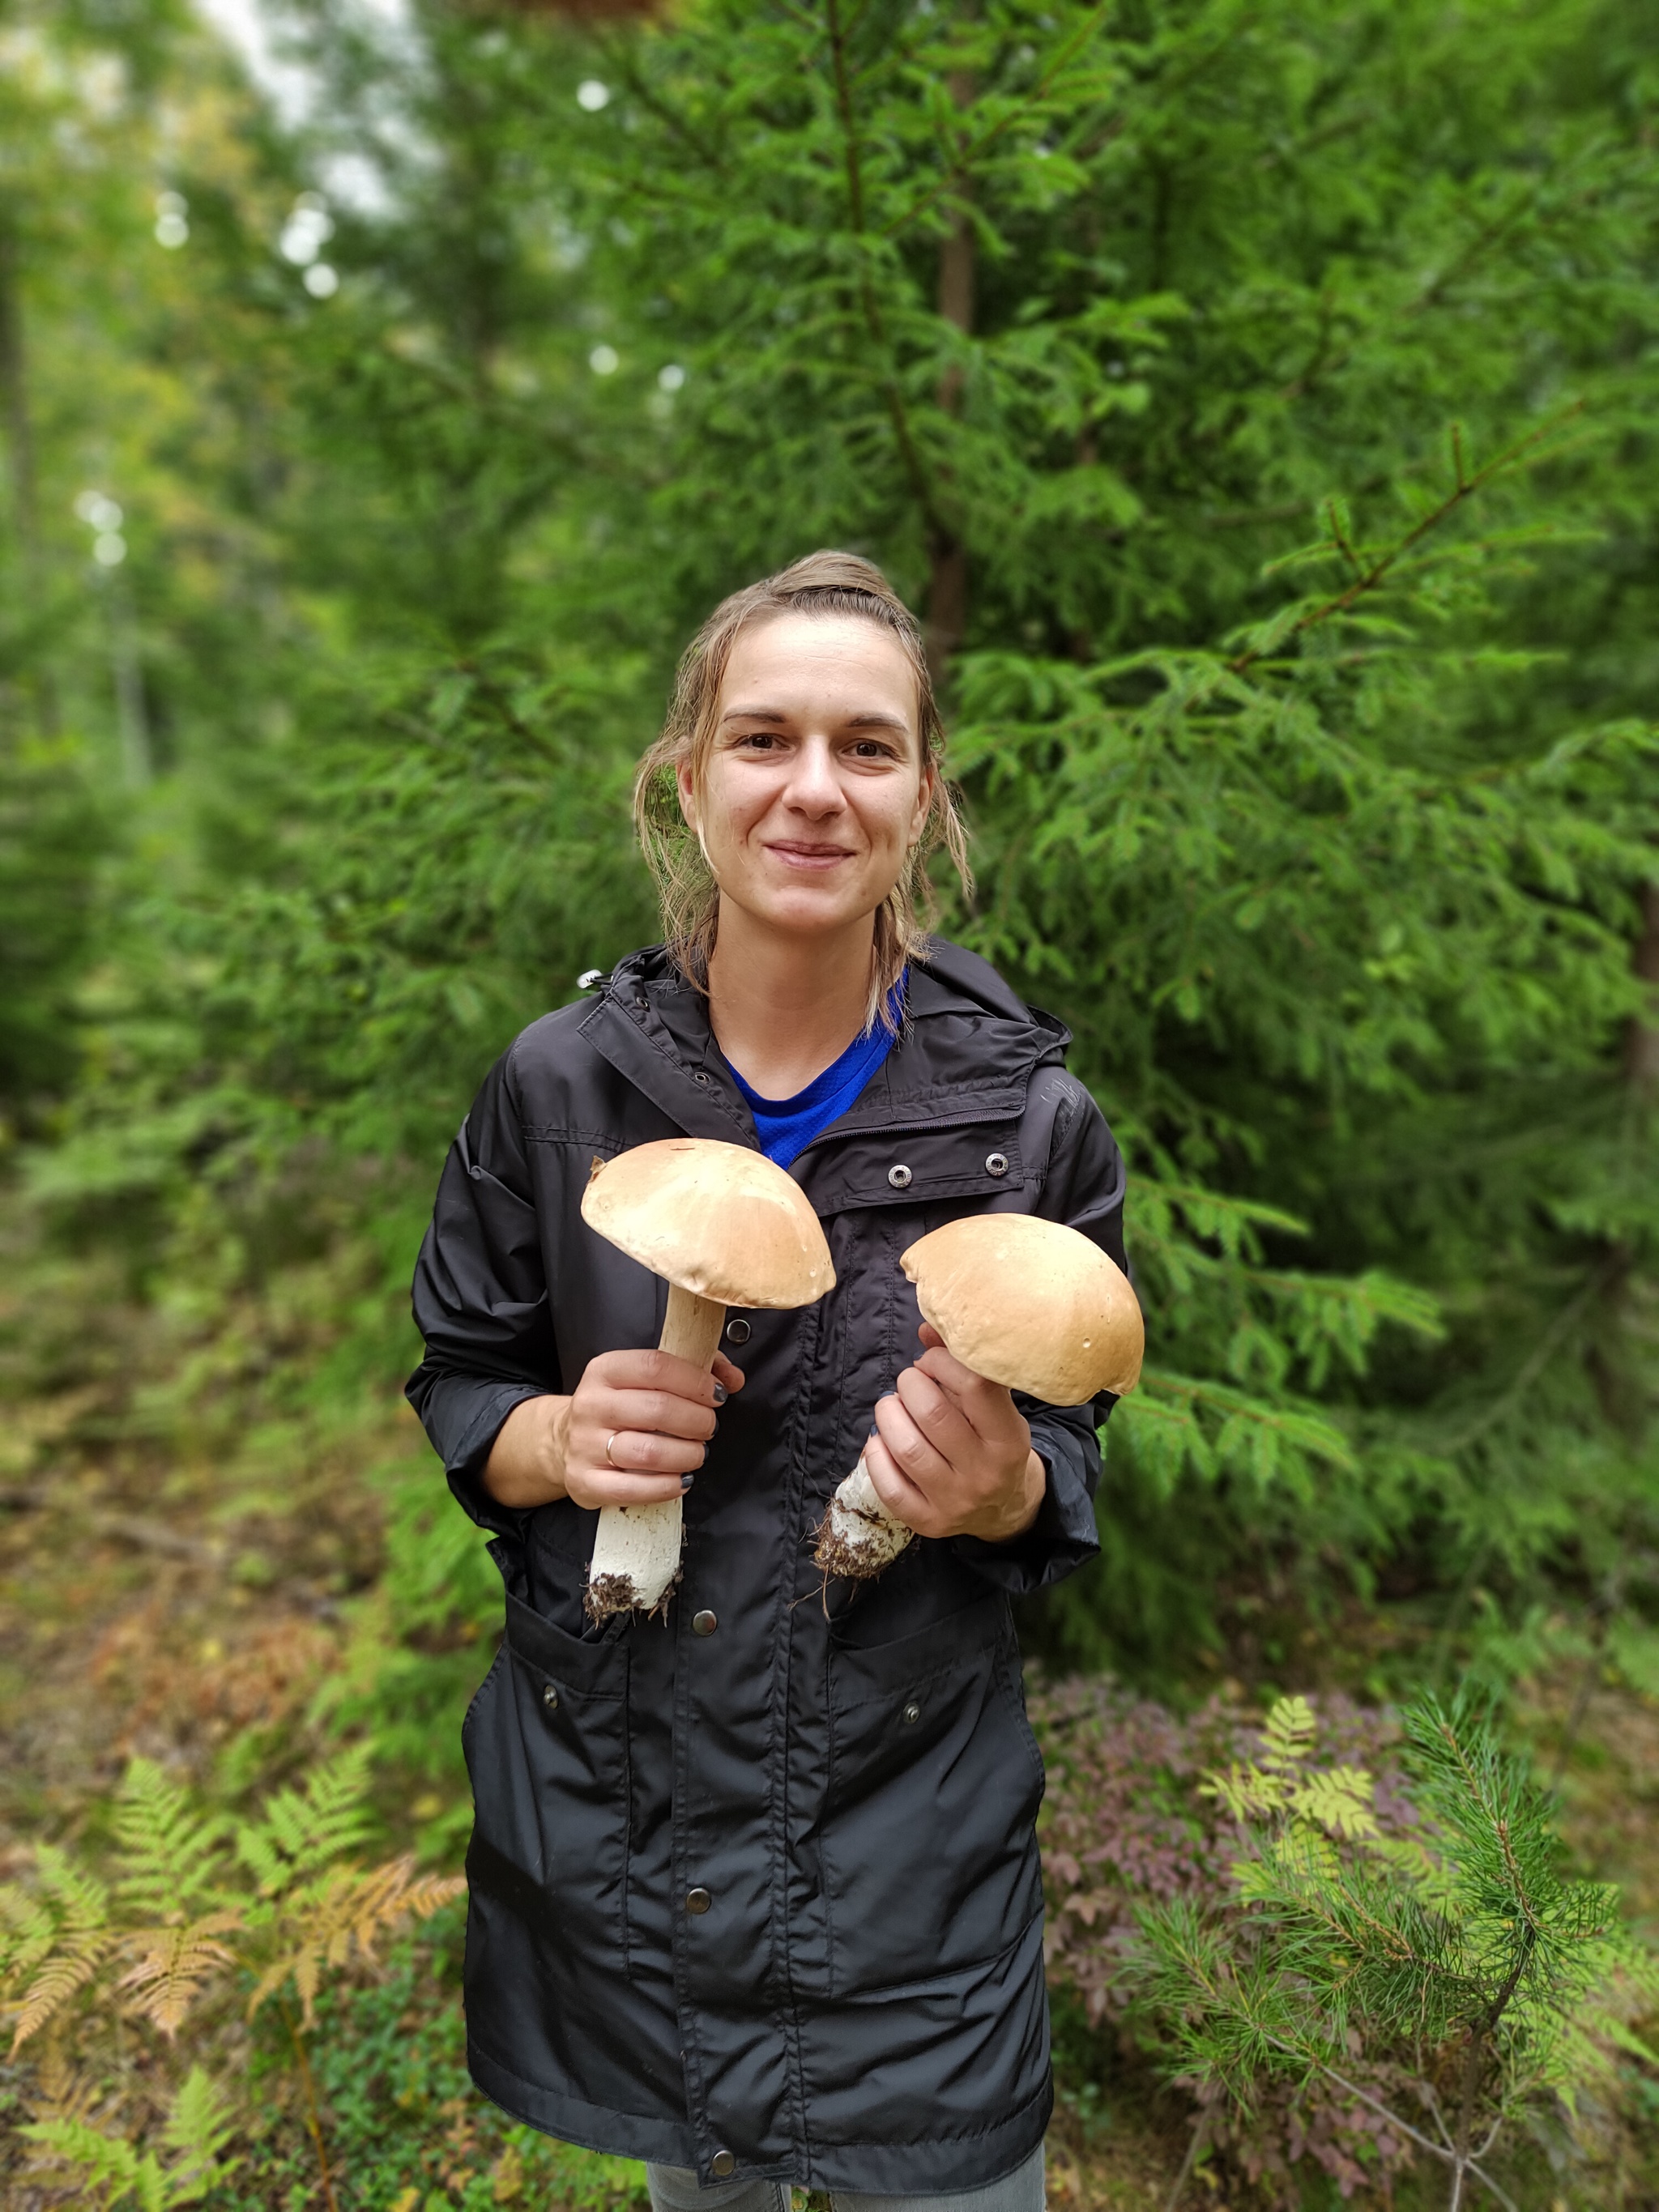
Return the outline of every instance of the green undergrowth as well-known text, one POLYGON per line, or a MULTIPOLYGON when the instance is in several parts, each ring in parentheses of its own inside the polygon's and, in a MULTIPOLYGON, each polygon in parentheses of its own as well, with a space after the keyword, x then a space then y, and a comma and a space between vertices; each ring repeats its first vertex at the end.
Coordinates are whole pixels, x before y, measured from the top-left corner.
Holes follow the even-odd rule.
MULTIPOLYGON (((456 1906, 390 1949, 381 1978, 325 1996, 318 2004, 313 2065, 339 2212, 480 2212, 505 2203, 542 2212, 613 2212, 648 2203, 641 2164, 559 2143, 501 2112, 473 2090, 466 2075, 459 1981, 465 1911, 456 1906)), ((237 2173, 204 2201, 208 2212, 263 2212, 317 2201, 317 2154, 290 2103, 289 2057, 277 2022, 256 2042, 251 2069, 251 2104, 270 2094, 275 2107, 266 2130, 249 2142, 237 2173)))

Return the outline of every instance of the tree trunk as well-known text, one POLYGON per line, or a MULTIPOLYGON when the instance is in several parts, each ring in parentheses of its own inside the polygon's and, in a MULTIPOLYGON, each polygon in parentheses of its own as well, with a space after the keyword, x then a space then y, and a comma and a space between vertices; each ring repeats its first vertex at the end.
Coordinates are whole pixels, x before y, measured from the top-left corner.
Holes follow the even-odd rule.
MULTIPOLYGON (((3 414, 10 484, 10 502, 21 581, 20 600, 29 616, 38 612, 42 591, 34 442, 29 405, 16 240, 8 218, 0 211, 0 413, 3 414)), ((52 736, 57 726, 56 700, 48 674, 37 670, 34 683, 36 719, 42 736, 52 736)))
POLYGON ((1632 1017, 1626 1035, 1626 1066, 1630 1086, 1641 1098, 1650 1099, 1659 1094, 1659 885, 1650 882, 1641 891, 1642 931, 1633 951, 1632 965, 1636 975, 1650 987, 1650 1004, 1644 1013, 1632 1017))

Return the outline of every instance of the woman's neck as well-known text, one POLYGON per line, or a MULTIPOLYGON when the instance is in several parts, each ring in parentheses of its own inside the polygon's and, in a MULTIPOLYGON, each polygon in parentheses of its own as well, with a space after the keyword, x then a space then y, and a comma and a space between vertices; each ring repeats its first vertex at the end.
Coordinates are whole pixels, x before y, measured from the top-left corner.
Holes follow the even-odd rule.
POLYGON ((835 1061, 865 1028, 870 993, 874 919, 869 916, 827 937, 793 938, 763 927, 724 898, 708 975, 710 1018, 716 1042, 730 1063, 759 1096, 774 1100, 792 1097, 835 1061))

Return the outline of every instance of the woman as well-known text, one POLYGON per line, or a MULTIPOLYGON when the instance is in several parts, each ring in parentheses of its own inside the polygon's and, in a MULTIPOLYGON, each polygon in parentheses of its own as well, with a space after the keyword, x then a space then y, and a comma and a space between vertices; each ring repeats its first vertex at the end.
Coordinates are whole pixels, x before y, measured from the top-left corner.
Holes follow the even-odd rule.
POLYGON ((915 623, 876 568, 852 556, 820 552, 725 602, 686 653, 665 734, 641 764, 635 818, 663 892, 669 943, 623 960, 599 994, 534 1023, 489 1074, 447 1160, 414 1291, 428 1354, 410 1389, 462 1505, 489 1529, 507 1588, 507 1640, 463 1727, 477 1804, 466 1970, 470 2061, 476 2082, 508 2112, 563 2139, 647 2160, 655 2204, 787 2212, 787 2185, 832 2191, 839 2208, 908 2195, 969 2201, 983 2212, 1039 2212, 1049 2084, 1036 1820, 1043 1775, 1024 1711, 1008 1598, 1065 1575, 1093 1553, 1099 1404, 1057 1408, 1017 1399, 961 1368, 920 1321, 897 1255, 926 1231, 972 1210, 1026 1210, 1071 1223, 1121 1261, 1122 1163, 1097 1107, 1062 1066, 1066 1030, 1024 1006, 981 959, 922 935, 926 858, 943 842, 963 867, 963 837, 940 770, 941 732, 915 623), (654 1351, 665 1287, 584 1225, 579 1203, 594 1158, 679 1133, 762 1148, 793 1171, 825 1226, 837 1287, 803 1311, 732 1314, 712 1376, 654 1351), (684 1576, 663 1616, 586 1626, 581 1599, 599 1508, 686 1493, 684 1576), (811 1534, 874 1427, 865 1462, 888 1508, 921 1534, 878 1582, 821 1589, 811 1534))

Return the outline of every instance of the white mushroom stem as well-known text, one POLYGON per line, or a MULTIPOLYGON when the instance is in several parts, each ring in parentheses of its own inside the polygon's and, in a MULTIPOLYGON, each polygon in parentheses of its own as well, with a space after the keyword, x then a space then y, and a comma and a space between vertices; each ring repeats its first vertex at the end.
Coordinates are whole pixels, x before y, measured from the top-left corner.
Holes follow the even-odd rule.
MULTIPOLYGON (((594 1620, 631 1609, 654 1610, 678 1578, 683 1537, 683 1501, 678 1496, 660 1503, 602 1507, 590 1571, 586 1609, 594 1620)), ((659 1350, 688 1360, 705 1372, 711 1369, 726 1317, 726 1305, 671 1284, 659 1350)))
POLYGON ((819 1536, 815 1557, 828 1573, 863 1580, 878 1574, 896 1559, 912 1540, 914 1530, 888 1513, 867 1472, 863 1455, 836 1491, 819 1536))

